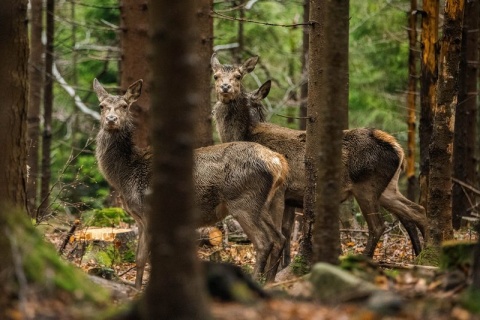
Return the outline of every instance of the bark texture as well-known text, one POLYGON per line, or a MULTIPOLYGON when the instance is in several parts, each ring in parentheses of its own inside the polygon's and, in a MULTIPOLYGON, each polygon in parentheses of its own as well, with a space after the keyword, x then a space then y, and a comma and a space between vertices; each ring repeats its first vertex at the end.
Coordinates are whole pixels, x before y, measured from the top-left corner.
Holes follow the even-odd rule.
MULTIPOLYGON (((0 39, 4 39, 0 43, 0 58, 2 62, 0 66, 0 94, 2 98, 0 106, 0 145, 2 149, 0 153, 0 204, 26 209, 26 163, 27 156, 26 150, 27 115, 28 103, 28 46, 26 13, 27 9, 27 0, 5 0, 0 3, 0 39)), ((5 213, 0 210, 0 214, 5 213)))
POLYGON ((39 175, 39 160, 40 112, 42 99, 43 77, 44 66, 42 56, 44 51, 44 47, 41 40, 42 32, 43 0, 31 0, 30 50, 29 71, 29 83, 30 89, 29 93, 28 124, 28 134, 27 143, 28 157, 29 175, 27 191, 28 205, 28 210, 32 218, 35 218, 37 193, 37 183, 39 175))
POLYGON ((458 101, 458 82, 464 9, 464 0, 446 0, 445 5, 442 45, 440 53, 441 69, 438 81, 437 103, 434 114, 434 126, 429 151, 430 165, 428 203, 429 209, 427 215, 430 222, 429 232, 430 236, 429 243, 435 246, 439 246, 443 240, 453 239, 452 218, 452 166, 453 138, 455 119, 455 111, 458 101))
POLYGON ((336 264, 340 253, 339 212, 339 205, 341 201, 341 182, 343 129, 347 128, 348 84, 348 43, 349 1, 338 0, 334 1, 323 1, 311 0, 310 5, 310 20, 315 22, 310 30, 309 53, 308 117, 305 161, 306 165, 307 187, 305 199, 304 214, 309 221, 303 225, 307 226, 314 220, 313 234, 313 262, 325 262, 336 264))
POLYGON ((439 0, 423 1, 421 46, 422 50, 420 84, 421 82, 420 101, 421 105, 419 131, 420 161, 420 171, 419 178, 420 196, 419 203, 429 212, 427 200, 428 195, 429 163, 429 146, 433 129, 433 110, 436 104, 436 89, 438 74, 437 58, 438 32, 439 4, 439 0))
POLYGON ((150 76, 150 71, 147 58, 150 45, 148 31, 149 31, 148 0, 143 0, 139 1, 135 0, 122 0, 120 8, 121 14, 121 71, 120 86, 123 93, 130 85, 137 80, 142 79, 146 80, 142 89, 143 93, 139 99, 132 105, 131 109, 135 124, 137 128, 135 134, 134 141, 138 147, 145 147, 148 145, 149 135, 149 127, 150 89, 150 84, 148 80, 150 76))
POLYGON ((409 44, 408 67, 409 76, 408 81, 407 105, 408 115, 407 121, 408 127, 407 158, 407 166, 406 171, 408 182, 407 196, 411 201, 415 201, 417 182, 415 171, 416 141, 416 104, 417 82, 417 19, 417 0, 410 0, 411 6, 408 18, 408 32, 409 44))
POLYGON ((196 79, 198 65, 194 58, 196 54, 192 45, 198 40, 195 23, 195 0, 183 0, 174 2, 160 1, 150 2, 150 10, 152 37, 152 49, 151 66, 153 78, 152 85, 152 116, 153 168, 152 187, 153 195, 148 199, 150 206, 148 211, 152 270, 142 305, 142 317, 146 319, 208 319, 208 313, 204 284, 200 275, 200 265, 196 257, 195 232, 195 225, 197 217, 193 199, 193 183, 192 179, 193 157, 192 148, 194 139, 195 109, 199 102, 199 94, 196 79))
MULTIPOLYGON (((465 4, 465 12, 462 42, 462 51, 460 64, 459 81, 458 105, 455 112, 455 125, 453 159, 453 176, 458 179, 472 186, 476 186, 476 160, 475 155, 477 131, 476 125, 477 115, 478 75, 479 53, 478 49, 479 41, 479 26, 480 6, 479 1, 467 1, 465 4)), ((475 196, 472 192, 458 184, 454 184, 452 192, 452 202, 453 228, 460 229, 462 216, 470 215, 469 208, 473 206, 474 202, 475 196)))
POLYGON ((197 119, 194 146, 195 148, 213 145, 211 110, 212 110, 211 99, 211 78, 210 58, 213 52, 213 19, 210 14, 213 4, 213 0, 196 0, 196 25, 199 31, 199 38, 195 45, 195 49, 198 59, 198 73, 197 78, 199 97, 199 101, 197 109, 197 119))
POLYGON ((41 168, 42 173, 41 182, 41 194, 39 210, 36 216, 37 220, 41 219, 48 213, 49 203, 51 171, 51 153, 52 131, 53 94, 53 85, 54 79, 52 75, 54 56, 54 42, 55 22, 54 18, 55 10, 55 0, 47 0, 46 9, 46 35, 45 58, 45 74, 44 93, 43 104, 44 108, 43 113, 43 121, 42 151, 41 168))

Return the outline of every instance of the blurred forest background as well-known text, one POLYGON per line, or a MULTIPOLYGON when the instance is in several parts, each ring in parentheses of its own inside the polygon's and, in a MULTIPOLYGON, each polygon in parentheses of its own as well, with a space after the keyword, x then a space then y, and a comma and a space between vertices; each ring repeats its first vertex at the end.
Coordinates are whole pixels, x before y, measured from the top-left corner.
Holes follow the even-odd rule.
MULTIPOLYGON (((122 54, 121 49, 120 5, 118 0, 54 1, 55 30, 53 40, 54 53, 52 74, 47 75, 47 80, 53 80, 53 102, 51 128, 50 186, 47 216, 60 214, 70 220, 80 213, 115 205, 108 202, 109 187, 98 171, 93 152, 95 146, 93 141, 98 129, 98 103, 91 87, 92 79, 97 78, 112 92, 120 92, 122 54)), ((260 55, 260 63, 252 74, 245 79, 247 90, 252 91, 269 78, 273 81, 272 89, 265 103, 268 107, 269 121, 294 128, 300 127, 300 107, 302 103, 301 87, 305 82, 305 74, 302 69, 304 1, 296 0, 279 1, 214 1, 214 50, 219 52, 220 60, 225 63, 240 62, 253 55, 260 55), (249 20, 243 23, 227 18, 232 17, 249 20)), ((408 56, 409 48, 407 26, 410 3, 404 0, 353 1, 350 6, 350 71, 349 124, 351 128, 364 126, 382 129, 392 134, 405 146, 407 142, 407 115, 406 94, 408 82, 408 56)), ((144 56, 149 48, 139 47, 134 49, 144 56)), ((37 208, 41 203, 39 195, 33 208, 37 208)), ((214 141, 218 141, 216 134, 212 131, 214 141)), ((43 175, 39 169, 38 180, 43 175)), ((212 105, 216 101, 212 95, 212 105)))

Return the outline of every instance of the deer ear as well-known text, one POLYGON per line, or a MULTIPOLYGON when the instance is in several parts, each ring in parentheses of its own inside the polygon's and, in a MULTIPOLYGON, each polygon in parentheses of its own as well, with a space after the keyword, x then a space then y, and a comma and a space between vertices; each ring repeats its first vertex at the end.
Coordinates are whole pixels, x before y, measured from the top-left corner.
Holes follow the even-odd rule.
POLYGON ((216 52, 214 52, 211 57, 211 62, 210 60, 212 70, 215 72, 222 67, 221 66, 221 65, 217 57, 217 56, 216 52))
POLYGON ((248 59, 240 66, 240 70, 242 74, 244 74, 252 72, 254 70, 259 58, 258 56, 255 56, 248 59))
POLYGON ((143 79, 140 79, 135 82, 129 86, 124 96, 124 97, 126 101, 129 105, 137 100, 140 96, 143 83, 143 79))
POLYGON ((93 88, 100 102, 104 100, 108 95, 107 91, 106 91, 97 79, 95 78, 93 82, 93 88))
POLYGON ((266 98, 268 95, 270 91, 271 87, 271 80, 267 80, 265 83, 260 86, 260 88, 255 91, 254 96, 256 98, 261 100, 266 98))

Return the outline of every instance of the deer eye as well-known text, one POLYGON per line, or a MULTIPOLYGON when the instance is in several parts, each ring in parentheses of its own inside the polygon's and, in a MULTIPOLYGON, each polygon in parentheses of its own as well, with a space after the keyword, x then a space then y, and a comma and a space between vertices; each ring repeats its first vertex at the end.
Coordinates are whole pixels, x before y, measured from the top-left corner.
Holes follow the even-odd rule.
POLYGON ((121 106, 125 111, 128 107, 128 105, 124 104, 121 106))
POLYGON ((241 75, 237 74, 235 75, 235 79, 240 80, 241 80, 241 75))
POLYGON ((214 80, 216 80, 218 79, 218 75, 214 75, 213 79, 214 77, 214 80))
POLYGON ((103 110, 104 109, 104 105, 99 104, 101 105, 99 105, 100 110, 103 110))

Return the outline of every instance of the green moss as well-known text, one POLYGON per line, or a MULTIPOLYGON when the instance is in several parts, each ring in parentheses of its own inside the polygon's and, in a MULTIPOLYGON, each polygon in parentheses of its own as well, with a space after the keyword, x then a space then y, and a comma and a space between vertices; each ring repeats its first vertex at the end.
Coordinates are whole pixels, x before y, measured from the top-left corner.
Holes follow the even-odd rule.
POLYGON ((480 304, 478 303, 480 300, 480 290, 471 288, 467 289, 469 290, 465 290, 465 292, 461 295, 460 300, 460 304, 466 309, 472 313, 479 315, 480 315, 480 304))
POLYGON ((9 235, 8 239, 14 248, 14 253, 21 264, 21 271, 25 276, 29 286, 36 287, 44 296, 44 298, 66 297, 70 297, 72 301, 83 302, 105 303, 109 301, 109 296, 106 290, 92 283, 84 272, 61 259, 52 245, 46 242, 43 238, 28 220, 23 212, 16 212, 3 215, 7 217, 6 226, 9 231, 9 235))
POLYGON ((440 248, 432 246, 428 246, 422 250, 420 254, 416 257, 415 262, 415 264, 421 265, 432 266, 437 266, 437 268, 440 264, 440 248))
POLYGON ((306 274, 310 271, 311 267, 310 266, 301 255, 297 255, 293 260, 291 264, 292 272, 297 276, 302 276, 306 274))
POLYGON ((473 241, 464 241, 453 240, 449 241, 445 241, 442 245, 441 253, 440 266, 443 270, 450 270, 458 268, 462 269, 467 268, 472 265, 473 261, 473 251, 476 243, 473 241))

